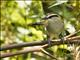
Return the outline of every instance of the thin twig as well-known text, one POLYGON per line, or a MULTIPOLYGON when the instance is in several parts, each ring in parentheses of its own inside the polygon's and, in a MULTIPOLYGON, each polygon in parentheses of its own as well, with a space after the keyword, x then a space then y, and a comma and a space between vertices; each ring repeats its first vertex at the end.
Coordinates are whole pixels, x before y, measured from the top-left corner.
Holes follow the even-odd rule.
POLYGON ((80 30, 78 30, 78 31, 71 34, 65 37, 68 38, 69 38, 80 32, 80 30))
POLYGON ((58 59, 51 54, 42 48, 41 47, 41 51, 45 54, 52 58, 53 59, 57 60, 58 59))

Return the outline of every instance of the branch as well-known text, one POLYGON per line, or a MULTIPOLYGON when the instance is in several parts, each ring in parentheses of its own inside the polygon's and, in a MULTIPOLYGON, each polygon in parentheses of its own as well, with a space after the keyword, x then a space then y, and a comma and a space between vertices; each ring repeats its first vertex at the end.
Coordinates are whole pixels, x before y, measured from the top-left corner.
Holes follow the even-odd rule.
POLYGON ((80 40, 80 36, 73 36, 75 37, 66 38, 69 40, 80 40))
POLYGON ((41 46, 28 47, 22 50, 18 51, 14 53, 8 52, 9 53, 4 53, 0 55, 0 58, 3 58, 13 56, 21 54, 26 54, 30 52, 39 52, 40 51, 47 55, 53 59, 57 60, 57 58, 56 58, 52 55, 43 49, 44 48, 48 47, 48 44, 41 46))
POLYGON ((68 38, 69 38, 80 32, 80 30, 78 30, 78 31, 67 36, 65 37, 68 38))
MULTIPOLYGON (((0 47, 0 51, 12 49, 17 48, 25 47, 32 46, 43 45, 48 44, 47 40, 43 40, 45 41, 38 41, 32 42, 22 43, 9 45, 2 46, 0 47)), ((73 44, 71 43, 77 43, 77 41, 80 45, 80 36, 74 36, 76 37, 67 38, 67 40, 63 42, 67 44, 69 43, 73 44), (74 40, 75 40, 75 41, 74 42, 74 40)), ((54 46, 55 45, 63 44, 62 40, 61 42, 60 39, 54 39, 56 40, 52 40, 51 42, 54 46)))
MULTIPOLYGON (((57 60, 56 58, 51 55, 47 52, 42 49, 44 48, 48 48, 49 47, 48 44, 44 44, 46 45, 38 46, 26 47, 25 49, 18 51, 14 53, 13 51, 13 53, 9 52, 10 53, 4 53, 0 55, 0 58, 3 58, 13 56, 22 54, 26 54, 30 52, 37 52, 41 51, 52 58, 53 58, 57 60)), ((77 43, 78 44, 79 43, 80 45, 80 41, 78 40, 79 41, 73 40, 74 41, 71 40, 67 40, 69 41, 64 41, 65 45, 67 43, 73 44, 71 43, 77 43)), ((58 45, 64 43, 60 41, 51 41, 53 47, 53 45, 58 45), (54 42, 55 42, 55 43, 54 44, 54 42)))
POLYGON ((41 48, 46 46, 36 46, 32 47, 28 47, 22 50, 18 51, 14 53, 9 52, 11 53, 5 53, 1 54, 0 58, 8 57, 17 55, 22 54, 26 54, 24 53, 28 54, 26 53, 31 52, 40 51, 41 48))
POLYGON ((53 59, 57 60, 58 59, 51 54, 42 48, 41 51, 45 54, 52 58, 53 59))
MULTIPOLYGON (((7 53, 1 54, 0 58, 8 57, 17 55, 22 54, 24 54, 30 52, 40 51, 44 52, 44 53, 52 58, 56 59, 57 60, 57 59, 48 53, 43 50, 43 48, 48 48, 49 47, 47 43, 46 42, 45 40, 45 44, 43 41, 41 42, 40 43, 40 44, 44 44, 45 45, 40 46, 36 46, 32 47, 34 46, 30 47, 27 47, 26 49, 18 51, 14 53, 9 52, 11 53, 7 53)), ((72 38, 67 38, 69 39, 63 42, 66 44, 70 43, 71 44, 75 43, 76 45, 76 43, 79 44, 80 44, 80 36, 77 36, 72 38), (72 39, 74 40, 71 40, 72 39)), ((51 42, 51 46, 55 45, 59 45, 63 43, 62 41, 58 41, 61 40, 59 38, 57 42, 56 40, 54 41, 53 39, 51 42)), ((39 42, 35 42, 37 43, 32 45, 35 45, 39 42)), ((10 49, 12 49, 11 47, 10 49)), ((33 43, 34 43, 34 42, 33 41, 33 43)), ((28 45, 29 45, 29 44, 28 43, 28 45)), ((25 46, 25 45, 24 44, 24 46, 25 46)), ((30 44, 30 46, 31 46, 31 45, 30 44)), ((20 46, 19 45, 19 47, 20 47, 20 46)), ((5 50, 6 50, 6 49, 5 48, 5 50)))
POLYGON ((42 45, 47 44, 47 41, 36 41, 34 42, 28 42, 24 43, 26 42, 23 43, 15 44, 2 46, 0 47, 0 51, 4 50, 8 50, 11 49, 24 47, 33 46, 42 45))
POLYGON ((42 45, 44 46, 40 46, 28 47, 22 50, 18 51, 14 53, 9 52, 7 53, 2 53, 0 56, 0 58, 8 57, 17 55, 22 54, 26 54, 30 52, 37 52, 41 51, 41 49, 48 46, 49 45, 42 45))

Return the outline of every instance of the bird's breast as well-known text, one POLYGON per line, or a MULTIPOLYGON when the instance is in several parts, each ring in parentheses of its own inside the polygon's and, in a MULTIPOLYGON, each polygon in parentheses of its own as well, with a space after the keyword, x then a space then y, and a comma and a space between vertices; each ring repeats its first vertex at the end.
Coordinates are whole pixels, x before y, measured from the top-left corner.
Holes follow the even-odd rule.
POLYGON ((58 20, 50 20, 49 19, 48 24, 46 27, 48 33, 51 34, 55 34, 59 35, 63 30, 64 29, 64 25, 62 21, 58 20))

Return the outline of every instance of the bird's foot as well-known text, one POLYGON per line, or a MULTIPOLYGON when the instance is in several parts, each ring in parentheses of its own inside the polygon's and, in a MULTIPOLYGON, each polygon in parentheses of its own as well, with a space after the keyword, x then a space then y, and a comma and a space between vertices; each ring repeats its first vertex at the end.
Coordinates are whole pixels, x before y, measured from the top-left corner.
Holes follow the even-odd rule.
POLYGON ((62 40, 60 41, 64 41, 64 37, 60 38, 62 40))
POLYGON ((62 37, 61 39, 60 37, 60 41, 64 44, 64 37, 62 37))
POLYGON ((49 46, 51 46, 51 40, 49 38, 47 41, 49 46))

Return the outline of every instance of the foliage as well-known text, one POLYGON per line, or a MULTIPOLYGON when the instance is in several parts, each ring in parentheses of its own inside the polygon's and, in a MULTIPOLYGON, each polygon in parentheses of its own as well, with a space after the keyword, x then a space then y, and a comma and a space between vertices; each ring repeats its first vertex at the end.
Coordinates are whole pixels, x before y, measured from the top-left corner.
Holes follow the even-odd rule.
MULTIPOLYGON (((43 40, 47 38, 46 35, 45 30, 43 26, 29 26, 27 25, 35 22, 40 22, 42 17, 45 15, 47 15, 49 13, 55 13, 61 15, 64 21, 65 29, 66 27, 65 31, 66 30, 65 34, 68 35, 66 34, 74 33, 76 31, 80 30, 80 1, 76 0, 68 0, 70 1, 66 0, 63 1, 59 0, 43 0, 45 1, 40 0, 42 1, 38 0, 40 1, 35 0, 29 1, 25 0, 27 1, 21 1, 14 0, 10 1, 1 1, 1 5, 0 6, 1 10, 0 14, 1 12, 0 27, 1 27, 0 32, 1 33, 0 37, 0 41, 1 45, 13 44, 15 43, 30 42, 34 41, 43 40)), ((71 52, 67 45, 61 45, 59 46, 54 46, 48 49, 47 50, 55 56, 62 60, 64 56, 64 60, 66 57, 66 60, 72 60, 72 58, 71 52), (69 59, 70 57, 71 59, 69 59)), ((18 60, 16 59, 21 60, 51 60, 51 58, 49 58, 49 57, 45 55, 40 52, 35 53, 35 52, 31 53, 30 53, 22 55, 6 58, 1 59, 4 60, 18 60)), ((80 33, 76 34, 79 35, 80 35, 80 33)), ((12 50, 13 52, 16 50, 12 50)), ((8 52, 10 51, 5 51, 8 52)))

